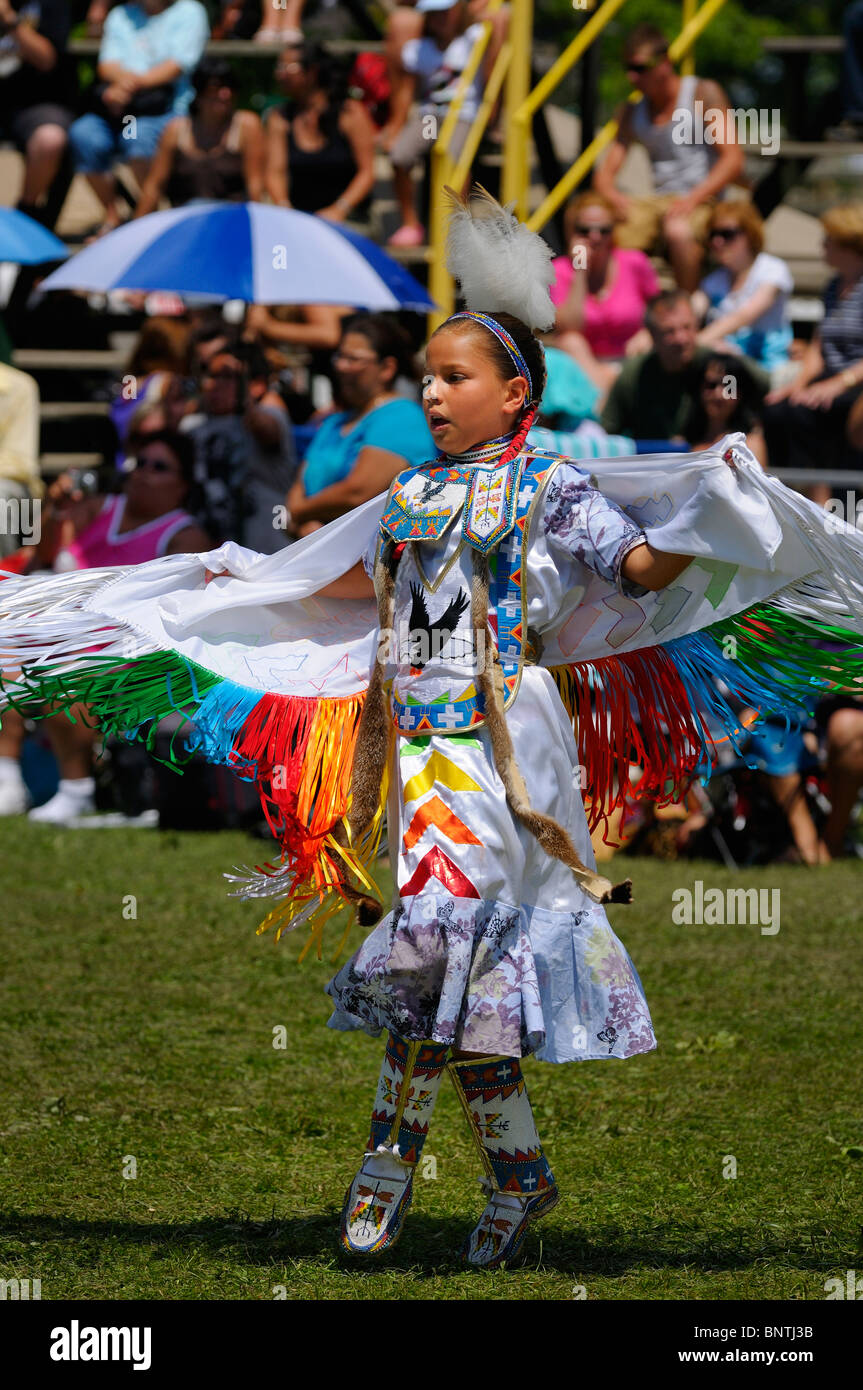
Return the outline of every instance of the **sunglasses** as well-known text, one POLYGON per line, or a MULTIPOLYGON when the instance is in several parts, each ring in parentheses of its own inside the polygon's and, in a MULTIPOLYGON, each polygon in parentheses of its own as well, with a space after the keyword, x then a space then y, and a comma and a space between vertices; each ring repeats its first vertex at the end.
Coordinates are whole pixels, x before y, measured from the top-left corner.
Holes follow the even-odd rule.
POLYGON ((642 75, 647 72, 654 70, 660 63, 664 61, 667 55, 665 52, 656 56, 649 62, 640 64, 631 62, 626 65, 626 74, 633 73, 637 75, 642 75))
POLYGON ((161 458, 144 455, 139 455, 133 461, 135 469, 144 467, 159 473, 176 473, 177 470, 168 462, 161 458))
POLYGON ((375 355, 371 354, 363 355, 355 355, 337 351, 331 355, 331 361, 335 366, 342 362, 351 365, 355 365, 372 362, 376 362, 380 359, 375 355))
POLYGON ((727 243, 732 241, 742 233, 742 227, 738 226, 732 228, 726 227, 718 228, 713 228, 708 235, 708 240, 718 240, 727 243))
POLYGON ((212 380, 240 380, 243 374, 238 371, 230 369, 222 369, 217 371, 209 371, 205 372, 205 379, 212 380))
POLYGON ((612 224, 597 226, 596 225, 590 226, 580 224, 575 226, 575 232, 581 236, 589 236, 592 232, 604 237, 611 235, 614 229, 612 224))
POLYGON ((716 379, 711 379, 705 378, 702 383, 702 391, 715 391, 721 389, 724 384, 724 378, 721 377, 716 379))

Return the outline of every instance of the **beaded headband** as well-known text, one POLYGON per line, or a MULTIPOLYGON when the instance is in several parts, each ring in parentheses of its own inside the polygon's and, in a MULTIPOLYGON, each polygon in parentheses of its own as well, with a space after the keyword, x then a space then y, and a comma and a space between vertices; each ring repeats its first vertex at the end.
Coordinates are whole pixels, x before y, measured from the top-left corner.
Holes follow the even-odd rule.
POLYGON ((532 379, 524 357, 513 339, 504 327, 489 315, 478 311, 465 310, 451 315, 446 322, 462 318, 470 318, 483 324, 497 337, 504 347, 517 370, 518 374, 523 375, 527 380, 529 389, 524 405, 532 404, 534 392, 532 379))

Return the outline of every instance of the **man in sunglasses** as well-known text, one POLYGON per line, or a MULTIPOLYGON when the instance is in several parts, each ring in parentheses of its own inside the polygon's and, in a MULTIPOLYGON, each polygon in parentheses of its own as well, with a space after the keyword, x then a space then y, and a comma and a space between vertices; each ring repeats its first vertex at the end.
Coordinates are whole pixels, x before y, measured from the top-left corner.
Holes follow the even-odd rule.
POLYGON ((743 151, 734 138, 734 123, 724 89, 713 81, 677 74, 668 55, 668 41, 659 29, 650 24, 640 24, 628 36, 624 45, 624 65, 629 79, 642 96, 638 104, 625 103, 619 114, 619 131, 594 176, 594 188, 611 201, 622 221, 617 238, 619 246, 666 254, 678 285, 691 293, 698 285, 703 254, 702 238, 713 201, 742 176, 743 151), (640 143, 647 151, 653 174, 654 194, 644 197, 627 196, 616 188, 615 181, 633 144, 640 143))

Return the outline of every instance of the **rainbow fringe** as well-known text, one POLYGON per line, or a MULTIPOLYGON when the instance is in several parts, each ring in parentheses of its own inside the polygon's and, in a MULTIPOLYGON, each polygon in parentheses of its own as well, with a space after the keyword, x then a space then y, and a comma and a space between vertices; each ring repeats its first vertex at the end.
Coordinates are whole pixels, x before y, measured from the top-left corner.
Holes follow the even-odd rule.
MULTIPOLYGON (((160 720, 179 711, 187 722, 172 738, 167 762, 178 769, 196 752, 257 783, 264 814, 281 848, 281 861, 236 872, 239 896, 280 899, 258 930, 276 926, 276 937, 306 923, 319 958, 324 928, 357 889, 378 898, 369 870, 381 841, 387 786, 383 786, 376 819, 361 843, 342 847, 333 834, 349 808, 350 783, 364 692, 340 698, 305 698, 259 692, 222 678, 174 653, 156 650, 135 634, 97 614, 47 611, 37 618, 30 611, 23 635, 10 638, 16 668, 0 673, 0 687, 14 706, 89 707, 102 732, 142 740, 152 750, 160 720)), ((576 726, 580 762, 588 772, 587 801, 590 827, 607 826, 609 814, 632 798, 678 801, 696 775, 706 779, 717 759, 717 744, 728 738, 737 750, 742 729, 730 698, 752 705, 760 715, 782 713, 790 720, 808 715, 825 692, 848 690, 863 695, 863 639, 846 628, 793 611, 803 601, 790 590, 783 596, 666 644, 554 669, 560 692, 576 726)))
POLYGON ((863 644, 859 635, 835 624, 802 618, 768 602, 663 645, 552 670, 576 729, 580 762, 589 777, 586 800, 590 830, 601 825, 607 837, 610 812, 634 799, 651 799, 662 805, 678 801, 696 776, 707 781, 717 761, 719 742, 729 740, 737 753, 743 728, 729 698, 751 705, 760 717, 781 713, 788 722, 810 716, 824 694, 842 690, 863 695, 863 644))
MULTIPOLYGON (((196 752, 256 783, 264 815, 281 849, 281 862, 256 866, 233 880, 245 884, 238 894, 247 898, 289 892, 291 897, 267 916, 258 932, 277 924, 276 939, 304 921, 311 931, 303 956, 314 942, 320 958, 324 924, 347 905, 343 888, 352 881, 371 897, 380 898, 367 869, 378 853, 387 787, 383 787, 378 816, 360 844, 342 847, 331 834, 348 810, 351 774, 364 692, 342 698, 302 698, 258 692, 222 678, 176 654, 162 651, 144 653, 124 662, 98 651, 79 650, 76 667, 65 658, 28 664, 13 678, 0 672, 0 685, 9 704, 32 715, 34 704, 67 710, 84 703, 103 734, 142 740, 152 753, 161 719, 180 712, 187 723, 172 735, 167 763, 179 772, 196 752)), ((116 649, 117 629, 102 627, 90 636, 116 649)))

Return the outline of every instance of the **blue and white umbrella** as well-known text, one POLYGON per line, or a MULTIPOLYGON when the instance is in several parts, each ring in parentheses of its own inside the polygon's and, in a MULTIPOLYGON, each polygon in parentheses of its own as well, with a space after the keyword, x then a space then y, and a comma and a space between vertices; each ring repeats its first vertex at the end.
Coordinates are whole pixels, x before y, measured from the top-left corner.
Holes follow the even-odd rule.
POLYGON ((404 308, 426 313, 436 307, 421 285, 397 262, 372 241, 340 225, 306 213, 258 203, 200 202, 133 220, 85 248, 42 282, 41 289, 172 291, 202 301, 242 300, 255 304, 330 303, 380 310, 404 308))
POLYGON ((0 211, 0 261, 23 265, 34 265, 66 258, 68 252, 62 241, 38 222, 14 208, 2 207, 0 211))

